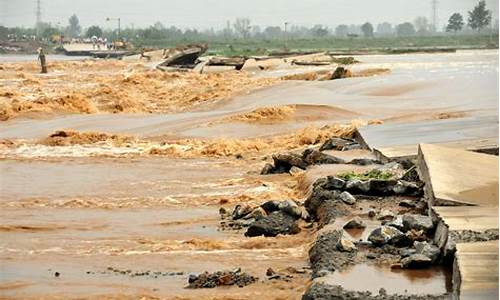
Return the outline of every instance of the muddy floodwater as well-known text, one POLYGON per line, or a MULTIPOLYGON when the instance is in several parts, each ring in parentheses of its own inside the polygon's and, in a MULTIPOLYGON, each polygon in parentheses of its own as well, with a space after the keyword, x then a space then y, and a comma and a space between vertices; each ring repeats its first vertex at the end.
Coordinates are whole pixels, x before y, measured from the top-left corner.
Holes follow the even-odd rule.
MULTIPOLYGON (((285 174, 261 176, 260 171, 273 153, 318 145, 323 132, 314 130, 326 125, 339 124, 370 126, 437 119, 445 113, 445 118, 470 118, 494 115, 498 109, 498 50, 477 51, 437 54, 378 55, 355 57, 362 62, 352 69, 387 68, 392 72, 384 75, 328 81, 273 81, 284 72, 272 71, 245 75, 245 83, 252 86, 251 90, 223 86, 239 82, 238 77, 206 78, 211 92, 218 95, 202 103, 202 97, 188 103, 182 102, 182 110, 152 106, 152 110, 134 109, 113 112, 100 102, 96 111, 78 112, 61 111, 59 107, 13 115, 0 123, 0 138, 13 144, 3 143, 0 148, 0 298, 15 299, 123 298, 210 299, 300 299, 311 280, 308 251, 316 231, 305 226, 299 234, 274 237, 245 237, 242 230, 224 230, 220 225, 220 207, 231 210, 238 204, 260 204, 268 200, 304 200, 307 192, 296 176, 285 174), (186 289, 189 274, 238 269, 260 278, 256 283, 241 288, 236 286, 207 289, 186 289), (68 129, 131 136, 138 139, 125 145, 104 142, 89 144, 56 145, 39 142, 56 131, 68 129), (267 268, 275 270, 301 270, 286 280, 266 280, 267 268), (258 108, 288 106, 277 113, 283 116, 269 119, 258 108), (223 87, 224 93, 213 92, 223 87)), ((367 262, 328 276, 324 280, 350 289, 376 292, 383 287, 390 293, 409 293, 442 294, 450 291, 450 271, 442 267, 423 270, 391 270, 388 265, 379 265, 367 262)), ((12 76, 23 76, 41 85, 33 89, 19 78, 0 77, 3 89, 24 101, 42 90, 48 94, 71 88, 63 79, 69 72, 60 61, 59 79, 40 76, 31 66, 12 72, 12 76)), ((369 224, 364 231, 345 232, 354 239, 364 239, 377 224, 369 224)), ((137 89, 145 89, 148 80, 172 80, 147 73, 141 80, 137 89)), ((0 57, 0 62, 23 65, 23 58, 0 57)), ((95 72, 104 77, 121 70, 104 70, 100 67, 95 72)), ((147 97, 171 97, 152 93, 147 97)), ((73 66, 71 73, 78 74, 79 70, 73 66)))

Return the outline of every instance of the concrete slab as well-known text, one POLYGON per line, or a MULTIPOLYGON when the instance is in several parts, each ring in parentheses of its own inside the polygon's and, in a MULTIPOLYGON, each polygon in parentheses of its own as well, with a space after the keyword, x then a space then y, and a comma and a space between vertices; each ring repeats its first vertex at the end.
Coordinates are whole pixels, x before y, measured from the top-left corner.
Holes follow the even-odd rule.
POLYGON ((498 222, 498 210, 496 207, 466 206, 449 207, 443 206, 436 206, 432 208, 436 216, 445 223, 450 231, 469 230, 478 231, 482 231, 490 229, 499 229, 498 222))
POLYGON ((447 204, 456 205, 477 205, 489 207, 498 207, 498 201, 499 197, 498 190, 498 157, 491 155, 427 144, 421 144, 419 147, 418 162, 420 175, 426 184, 426 195, 428 198, 431 206, 447 204))
POLYGON ((388 158, 398 158, 416 156, 418 151, 418 144, 423 143, 448 145, 459 148, 475 150, 486 148, 498 147, 498 116, 491 115, 487 116, 482 115, 478 116, 456 119, 436 120, 426 120, 408 123, 402 123, 398 124, 390 123, 374 126, 363 127, 358 130, 360 138, 363 144, 371 149, 388 158))
POLYGON ((490 241, 486 242, 482 242, 461 244, 457 244, 457 248, 453 278, 454 299, 468 300, 477 299, 499 299, 498 284, 499 280, 498 255, 498 241, 490 241))

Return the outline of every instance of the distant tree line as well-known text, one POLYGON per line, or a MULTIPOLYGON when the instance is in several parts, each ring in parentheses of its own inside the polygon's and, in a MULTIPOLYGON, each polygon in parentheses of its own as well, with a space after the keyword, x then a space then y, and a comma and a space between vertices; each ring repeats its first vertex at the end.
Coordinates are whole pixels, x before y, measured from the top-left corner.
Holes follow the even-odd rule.
MULTIPOLYGON (((425 17, 418 17, 412 22, 406 22, 394 25, 386 22, 374 25, 369 22, 360 25, 352 24, 341 24, 332 29, 322 24, 318 24, 310 27, 291 24, 290 26, 270 26, 263 28, 257 25, 252 24, 250 18, 237 18, 232 22, 228 21, 225 27, 221 30, 207 29, 203 30, 191 29, 181 29, 174 26, 167 27, 158 21, 150 27, 137 29, 129 28, 122 29, 120 38, 149 40, 165 40, 192 41, 201 40, 207 41, 216 40, 245 39, 249 38, 267 40, 301 38, 322 38, 332 36, 343 38, 401 36, 399 37, 435 35, 437 31, 425 17)), ((33 36, 38 32, 39 37, 47 39, 62 35, 67 38, 76 37, 106 37, 110 39, 118 39, 117 30, 107 30, 94 25, 83 30, 76 15, 72 15, 68 20, 67 26, 55 26, 47 23, 37 24, 37 30, 30 28, 8 28, 0 26, 0 38, 10 35, 22 36, 20 35, 33 36)), ((449 17, 448 24, 443 28, 444 32, 480 33, 491 25, 491 11, 486 8, 486 1, 482 0, 468 13, 467 28, 463 16, 459 13, 454 13, 449 17)), ((494 29, 498 34, 498 19, 494 29)))

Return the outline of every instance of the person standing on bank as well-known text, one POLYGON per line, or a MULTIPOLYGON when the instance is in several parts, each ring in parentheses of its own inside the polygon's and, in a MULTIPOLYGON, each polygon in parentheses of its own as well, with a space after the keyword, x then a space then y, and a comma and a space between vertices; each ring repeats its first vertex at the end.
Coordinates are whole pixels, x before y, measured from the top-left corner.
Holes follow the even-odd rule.
POLYGON ((47 71, 46 58, 42 48, 38 48, 38 60, 40 61, 41 67, 41 73, 47 73, 47 71))

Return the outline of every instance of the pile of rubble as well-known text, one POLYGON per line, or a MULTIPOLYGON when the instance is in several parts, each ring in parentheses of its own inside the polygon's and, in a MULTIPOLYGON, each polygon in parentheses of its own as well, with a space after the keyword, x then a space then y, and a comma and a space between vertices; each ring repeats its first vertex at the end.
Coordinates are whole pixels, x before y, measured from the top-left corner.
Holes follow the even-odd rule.
POLYGON ((188 280, 188 284, 187 288, 214 288, 218 286, 231 286, 235 285, 239 287, 243 287, 250 284, 257 282, 258 278, 243 272, 239 268, 233 271, 219 271, 212 273, 207 272, 197 275, 193 274, 189 276, 188 280))
POLYGON ((304 207, 291 200, 286 200, 280 201, 274 200, 270 200, 257 207, 252 207, 248 205, 237 205, 230 214, 225 209, 221 208, 220 212, 222 220, 221 225, 221 229, 233 229, 237 230, 246 228, 245 236, 249 237, 260 236, 273 237, 278 235, 295 234, 301 231, 298 222, 300 220, 309 220, 309 215, 304 207))

